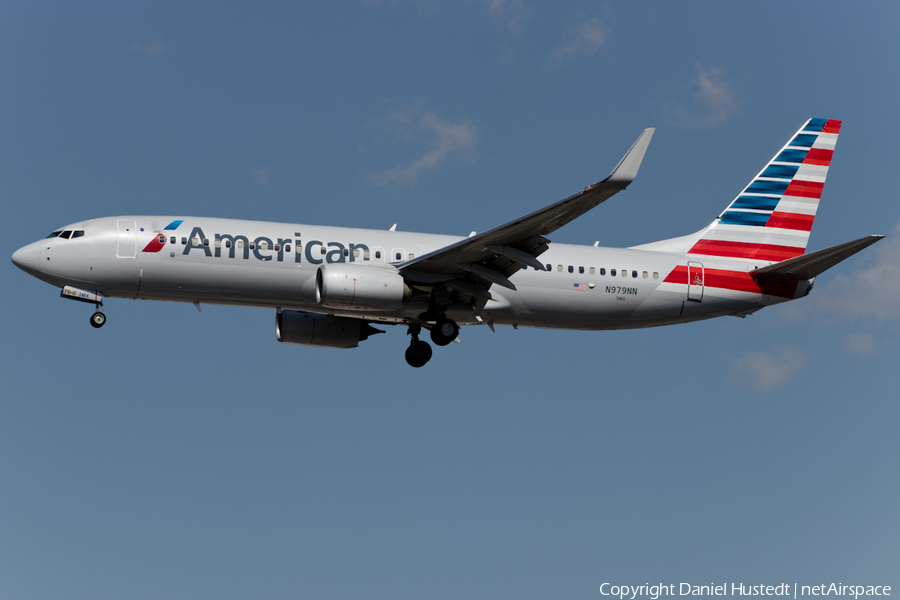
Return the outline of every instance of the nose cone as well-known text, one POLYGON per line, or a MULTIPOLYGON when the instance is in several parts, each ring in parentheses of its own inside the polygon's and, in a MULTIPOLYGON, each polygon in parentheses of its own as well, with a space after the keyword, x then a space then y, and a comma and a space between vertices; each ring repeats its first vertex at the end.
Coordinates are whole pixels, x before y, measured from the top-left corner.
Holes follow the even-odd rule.
POLYGON ((32 275, 37 275, 40 267, 40 243, 36 242, 18 249, 12 256, 12 262, 18 267, 24 271, 32 275))

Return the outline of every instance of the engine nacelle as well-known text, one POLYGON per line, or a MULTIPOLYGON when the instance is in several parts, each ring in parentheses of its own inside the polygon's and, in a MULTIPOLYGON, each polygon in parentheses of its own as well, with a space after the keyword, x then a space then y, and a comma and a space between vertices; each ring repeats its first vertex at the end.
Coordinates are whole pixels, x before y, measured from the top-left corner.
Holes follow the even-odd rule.
POLYGON ((331 308, 359 310, 387 310, 400 308, 404 299, 409 298, 410 292, 399 272, 395 268, 349 263, 334 263, 320 266, 316 276, 316 300, 320 305, 331 308))
POLYGON ((383 332, 372 327, 367 323, 357 319, 322 315, 298 311, 286 310, 276 312, 276 337, 279 342, 286 343, 320 347, 353 348, 357 347, 359 342, 367 339, 370 335, 383 332))

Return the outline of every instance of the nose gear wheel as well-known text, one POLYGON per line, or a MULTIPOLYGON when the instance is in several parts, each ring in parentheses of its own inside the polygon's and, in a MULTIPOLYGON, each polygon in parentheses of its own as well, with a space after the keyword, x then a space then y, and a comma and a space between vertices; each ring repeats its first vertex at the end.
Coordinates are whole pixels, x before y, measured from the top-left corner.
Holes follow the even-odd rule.
POLYGON ((106 322, 106 317, 103 312, 97 311, 91 315, 90 320, 91 325, 95 328, 99 328, 103 326, 106 322))

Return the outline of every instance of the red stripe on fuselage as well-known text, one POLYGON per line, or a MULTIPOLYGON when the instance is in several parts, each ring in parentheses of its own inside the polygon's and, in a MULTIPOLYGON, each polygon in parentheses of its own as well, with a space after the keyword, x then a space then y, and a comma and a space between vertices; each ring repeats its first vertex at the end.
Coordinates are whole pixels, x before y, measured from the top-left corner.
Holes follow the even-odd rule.
MULTIPOLYGON (((796 292, 797 282, 788 282, 776 284, 764 284, 760 286, 747 272, 712 269, 705 268, 704 273, 704 283, 705 287, 724 289, 789 298, 793 298, 796 292)), ((688 267, 679 265, 665 278, 664 282, 677 284, 688 285, 688 267)))
POLYGON ((814 219, 814 215, 799 214, 780 212, 773 212, 766 224, 766 227, 772 227, 806 231, 810 231, 812 227, 814 219))
POLYGON ((766 244, 713 240, 699 240, 687 253, 695 254, 753 259, 767 261, 778 262, 804 254, 804 248, 766 244))

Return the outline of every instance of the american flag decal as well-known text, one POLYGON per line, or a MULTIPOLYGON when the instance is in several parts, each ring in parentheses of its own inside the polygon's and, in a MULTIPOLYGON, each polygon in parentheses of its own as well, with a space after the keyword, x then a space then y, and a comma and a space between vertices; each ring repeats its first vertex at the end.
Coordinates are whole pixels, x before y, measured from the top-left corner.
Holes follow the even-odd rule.
POLYGON ((587 291, 587 285, 583 283, 575 283, 574 286, 574 291, 587 291))

